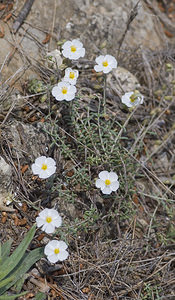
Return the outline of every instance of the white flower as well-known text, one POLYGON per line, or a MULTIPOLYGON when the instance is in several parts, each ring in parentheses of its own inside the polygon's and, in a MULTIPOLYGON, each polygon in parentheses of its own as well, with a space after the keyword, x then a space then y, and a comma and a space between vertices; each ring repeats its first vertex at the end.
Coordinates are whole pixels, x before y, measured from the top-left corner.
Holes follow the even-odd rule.
POLYGON ((67 245, 64 241, 52 240, 46 245, 44 249, 44 253, 47 257, 47 259, 52 263, 56 263, 59 259, 59 261, 63 261, 63 260, 67 259, 68 255, 69 255, 67 251, 66 250, 68 246, 67 245))
POLYGON ((62 219, 58 212, 54 209, 50 209, 46 208, 41 212, 40 212, 38 217, 36 219, 37 227, 41 227, 42 225, 42 230, 49 234, 54 232, 56 227, 57 228, 60 227, 62 223, 62 219))
POLYGON ((134 92, 129 92, 124 94, 121 99, 122 103, 123 103, 127 106, 130 107, 134 107, 138 105, 143 103, 143 99, 144 99, 143 95, 140 94, 139 91, 135 90, 134 92))
POLYGON ((61 64, 62 66, 62 59, 60 51, 57 49, 56 49, 52 51, 47 53, 47 57, 50 57, 48 56, 52 57, 52 60, 53 64, 55 61, 53 59, 57 60, 56 61, 57 65, 58 68, 61 64))
POLYGON ((99 56, 95 59, 95 60, 97 64, 97 65, 94 66, 95 71, 97 72, 101 72, 101 71, 106 74, 107 73, 109 73, 112 69, 117 67, 117 62, 115 58, 116 57, 114 57, 110 55, 104 55, 106 56, 101 55, 99 56))
POLYGON ((56 169, 56 162, 51 158, 50 157, 48 158, 44 156, 43 156, 36 158, 35 162, 31 167, 34 174, 39 176, 39 178, 45 179, 49 177, 55 173, 56 169))
POLYGON ((83 44, 78 40, 75 39, 71 41, 66 41, 63 45, 62 47, 63 49, 62 53, 64 57, 71 59, 76 59, 74 60, 81 58, 79 57, 84 57, 85 53, 85 48, 83 48, 83 44))
POLYGON ((65 75, 63 79, 64 81, 68 82, 73 85, 75 85, 78 77, 79 75, 79 74, 78 70, 74 70, 70 68, 66 68, 65 71, 65 75))
POLYGON ((116 173, 113 172, 103 171, 99 173, 99 178, 101 179, 97 179, 95 184, 97 188, 100 188, 103 194, 111 194, 112 191, 116 191, 119 187, 118 177, 116 173))
POLYGON ((52 95, 55 97, 57 101, 61 101, 63 100, 70 101, 74 99, 75 98, 76 88, 75 86, 70 84, 70 83, 64 81, 60 81, 62 82, 59 82, 57 86, 53 87, 52 91, 52 95))

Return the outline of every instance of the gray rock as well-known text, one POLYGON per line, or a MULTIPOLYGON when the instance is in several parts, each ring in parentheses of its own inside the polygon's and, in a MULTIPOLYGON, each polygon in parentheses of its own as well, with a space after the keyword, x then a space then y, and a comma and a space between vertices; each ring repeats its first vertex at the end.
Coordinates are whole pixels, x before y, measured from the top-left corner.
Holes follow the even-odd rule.
POLYGON ((8 190, 6 189, 10 186, 12 177, 12 173, 11 166, 8 164, 6 162, 3 157, 0 157, 0 192, 3 192, 8 190))
POLYGON ((113 90, 115 94, 119 95, 121 97, 124 93, 132 91, 136 90, 134 89, 139 89, 140 85, 136 77, 130 72, 124 68, 122 67, 118 67, 111 72, 107 77, 107 83, 109 87, 113 90))
MULTIPOLYGON (((64 6, 61 0, 57 0, 55 6, 55 1, 41 0, 36 0, 33 5, 25 24, 21 27, 16 35, 12 35, 11 30, 13 19, 9 20, 8 25, 3 23, 5 34, 4 38, 1 38, 0 57, 0 64, 5 63, 2 70, 2 81, 8 80, 8 83, 10 83, 22 75, 25 80, 33 76, 37 77, 36 67, 39 63, 43 67, 46 53, 51 51, 57 48, 57 41, 64 39, 80 38, 83 42, 86 49, 86 57, 94 58, 99 51, 102 45, 106 44, 104 51, 110 53, 117 57, 117 49, 122 36, 125 31, 128 18, 137 0, 127 0, 123 1, 119 0, 102 0, 90 1, 78 0, 79 1, 64 0, 64 6), (42 43, 46 36, 46 32, 51 29, 54 24, 53 35, 49 43, 45 44, 42 43), (55 18, 53 21, 54 11, 55 13, 55 18)), ((153 49, 162 48, 163 43, 162 34, 158 35, 154 16, 150 14, 144 4, 139 2, 138 14, 132 23, 126 35, 123 45, 126 49, 133 49, 139 46, 153 49)), ((15 2, 14 9, 16 15, 23 5, 23 1, 21 0, 15 2)))

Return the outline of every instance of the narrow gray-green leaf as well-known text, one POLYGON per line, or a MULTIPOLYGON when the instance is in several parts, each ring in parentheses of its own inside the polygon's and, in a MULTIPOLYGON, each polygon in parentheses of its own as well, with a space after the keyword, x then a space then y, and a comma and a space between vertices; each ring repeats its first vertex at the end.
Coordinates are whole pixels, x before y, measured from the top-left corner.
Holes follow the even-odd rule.
POLYGON ((34 300, 45 300, 46 299, 46 295, 43 293, 42 292, 38 292, 34 298, 34 300))
POLYGON ((2 254, 1 256, 2 251, 1 242, 0 245, 0 265, 2 260, 2 254))
POLYGON ((6 295, 0 296, 0 300, 13 300, 28 293, 29 292, 22 292, 22 293, 14 295, 9 295, 11 296, 6 295))
POLYGON ((1 266, 0 275, 0 280, 1 280, 7 276, 16 266, 22 258, 31 241, 32 240, 35 233, 36 227, 36 225, 34 225, 26 235, 22 241, 16 249, 12 254, 11 256, 7 258, 1 266))
POLYGON ((26 272, 32 267, 32 265, 42 257, 43 257, 44 252, 43 248, 38 248, 31 251, 31 252, 27 254, 23 260, 19 262, 18 266, 15 268, 14 272, 11 273, 11 275, 13 275, 15 279, 4 287, 0 288, 0 295, 1 295, 7 291, 10 287, 14 285, 17 281, 18 280, 23 277, 26 272))
POLYGON ((22 278, 19 278, 15 284, 15 286, 13 286, 13 291, 17 292, 15 293, 20 293, 21 290, 23 286, 25 280, 28 278, 29 274, 24 274, 22 278))
POLYGON ((9 283, 13 281, 14 280, 14 276, 12 276, 5 278, 5 279, 0 281, 0 289, 7 285, 9 283))
POLYGON ((10 254, 11 245, 13 241, 14 240, 10 239, 6 241, 2 246, 2 261, 4 261, 10 254))

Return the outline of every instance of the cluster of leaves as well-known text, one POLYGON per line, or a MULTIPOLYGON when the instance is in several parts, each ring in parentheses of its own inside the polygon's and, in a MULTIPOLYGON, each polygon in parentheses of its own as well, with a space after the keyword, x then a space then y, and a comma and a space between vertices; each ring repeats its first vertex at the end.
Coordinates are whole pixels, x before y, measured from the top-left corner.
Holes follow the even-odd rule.
POLYGON ((17 298, 27 293, 26 292, 20 293, 23 283, 26 278, 26 273, 36 261, 38 261, 43 255, 43 248, 38 248, 33 250, 28 253, 26 251, 28 247, 34 236, 36 229, 35 224, 26 235, 23 240, 13 253, 10 256, 10 251, 12 242, 11 238, 2 245, 0 243, 0 300, 12 300, 17 298), (5 292, 8 290, 15 285, 14 289, 18 294, 13 295, 9 295, 5 292))

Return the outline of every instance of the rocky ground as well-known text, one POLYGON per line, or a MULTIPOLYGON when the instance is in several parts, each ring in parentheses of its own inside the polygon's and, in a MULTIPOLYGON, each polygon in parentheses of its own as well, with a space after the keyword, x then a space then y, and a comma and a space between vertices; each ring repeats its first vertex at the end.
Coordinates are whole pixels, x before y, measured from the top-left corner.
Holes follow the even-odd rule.
MULTIPOLYGON (((64 220, 63 228, 57 232, 56 239, 64 238, 68 243, 70 256, 64 263, 52 266, 43 258, 29 270, 21 290, 29 293, 20 299, 114 300, 123 299, 175 299, 175 258, 174 254, 175 228, 175 176, 174 165, 175 101, 175 82, 174 59, 175 26, 173 20, 175 13, 175 1, 99 0, 95 1, 87 0, 66 1, 56 0, 35 0, 28 16, 17 33, 13 33, 13 24, 24 3, 22 0, 14 1, 0 1, 0 169, 0 208, 1 222, 0 235, 2 243, 10 237, 14 238, 13 249, 17 247, 25 234, 35 221, 38 212, 45 207, 55 207, 61 214, 64 220), (73 64, 81 72, 78 84, 78 98, 71 106, 66 103, 58 103, 51 97, 50 89, 61 78, 65 65, 61 70, 48 60, 47 54, 56 48, 60 50, 63 42, 77 37, 82 41, 86 50, 86 57, 73 64), (106 105, 106 113, 99 116, 99 105, 103 100, 103 77, 93 71, 94 60, 97 55, 107 53, 115 56, 119 67, 107 76, 106 105), (95 187, 94 183, 100 170, 114 168, 119 175, 121 184, 120 191, 112 196, 104 197, 95 187), (52 156, 57 162, 57 171, 52 182, 42 181, 32 174, 31 165, 39 155, 52 156), (132 114, 122 105, 120 99, 123 93, 137 88, 144 96, 144 104, 132 114), (35 298, 39 291, 44 292, 41 298, 35 298), (115 142, 114 152, 109 153, 115 142), (110 154, 106 161, 106 153, 110 154)), ((38 230, 30 249, 45 245, 50 237, 38 230)), ((8 292, 14 293, 15 289, 8 292)))

